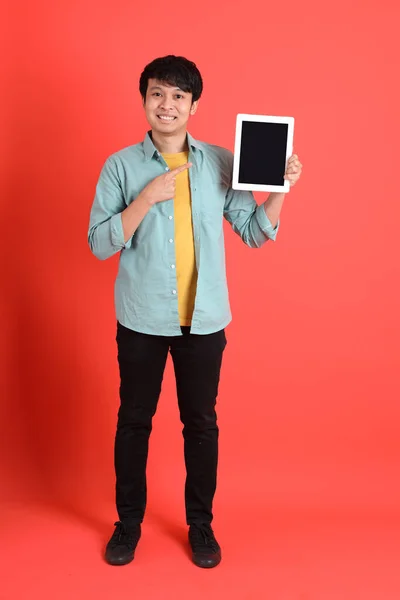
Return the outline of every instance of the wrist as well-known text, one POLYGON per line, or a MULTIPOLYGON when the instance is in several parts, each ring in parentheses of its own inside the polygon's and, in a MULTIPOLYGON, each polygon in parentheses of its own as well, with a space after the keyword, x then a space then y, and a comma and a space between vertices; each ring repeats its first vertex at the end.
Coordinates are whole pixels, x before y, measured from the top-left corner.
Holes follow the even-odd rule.
POLYGON ((144 190, 140 192, 136 199, 136 203, 137 202, 145 208, 150 209, 155 203, 154 199, 144 190))

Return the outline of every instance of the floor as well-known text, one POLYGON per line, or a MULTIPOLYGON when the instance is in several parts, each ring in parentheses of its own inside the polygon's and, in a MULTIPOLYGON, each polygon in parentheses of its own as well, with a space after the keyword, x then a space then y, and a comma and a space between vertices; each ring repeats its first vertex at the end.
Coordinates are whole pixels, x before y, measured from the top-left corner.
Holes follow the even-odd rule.
MULTIPOLYGON (((113 530, 112 505, 98 506, 91 516, 76 507, 60 506, 47 506, 42 503, 23 504, 9 501, 3 505, 1 524, 2 549, 0 592, 0 600, 39 599, 47 600, 120 599, 179 600, 184 598, 207 600, 222 598, 244 600, 400 600, 400 515, 353 511, 293 510, 255 505, 248 509, 246 518, 238 518, 231 512, 221 511, 214 521, 214 529, 223 551, 223 561, 216 569, 202 570, 191 563, 186 540, 187 532, 184 521, 176 508, 167 512, 149 506, 134 562, 122 567, 110 567, 103 559, 104 546, 113 530)), ((244 507, 238 505, 233 512, 244 512, 244 507)))

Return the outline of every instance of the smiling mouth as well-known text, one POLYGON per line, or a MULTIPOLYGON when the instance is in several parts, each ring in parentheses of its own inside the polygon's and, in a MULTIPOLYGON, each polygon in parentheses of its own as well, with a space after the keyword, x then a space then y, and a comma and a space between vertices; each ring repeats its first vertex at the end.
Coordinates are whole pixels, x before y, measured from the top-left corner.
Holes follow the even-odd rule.
POLYGON ((171 116, 157 115, 157 116, 162 122, 166 122, 166 123, 174 121, 176 118, 175 116, 171 116))

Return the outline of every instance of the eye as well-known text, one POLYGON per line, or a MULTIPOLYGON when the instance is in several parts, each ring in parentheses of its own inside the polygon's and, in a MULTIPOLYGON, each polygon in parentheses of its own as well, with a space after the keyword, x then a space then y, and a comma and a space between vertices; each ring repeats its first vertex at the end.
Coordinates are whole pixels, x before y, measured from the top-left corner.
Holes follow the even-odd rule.
POLYGON ((183 95, 179 94, 178 94, 175 96, 179 99, 182 99, 183 97, 183 95))
POLYGON ((155 92, 151 95, 155 96, 159 96, 162 95, 158 92, 155 92))

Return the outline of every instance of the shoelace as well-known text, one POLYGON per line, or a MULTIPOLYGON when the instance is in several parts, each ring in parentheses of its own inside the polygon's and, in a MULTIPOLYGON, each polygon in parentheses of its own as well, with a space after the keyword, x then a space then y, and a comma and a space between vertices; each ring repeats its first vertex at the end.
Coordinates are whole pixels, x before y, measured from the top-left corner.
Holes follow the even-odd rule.
POLYGON ((214 552, 217 552, 219 548, 210 525, 206 524, 201 525, 192 525, 190 531, 190 536, 194 549, 198 550, 201 549, 206 550, 210 550, 214 552))
POLYGON ((135 543, 139 535, 139 528, 138 526, 134 528, 130 529, 127 528, 124 523, 118 521, 113 524, 117 527, 113 535, 113 545, 127 545, 128 547, 135 543))

